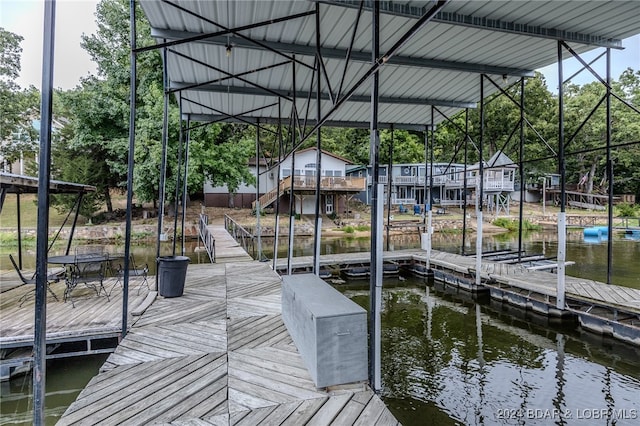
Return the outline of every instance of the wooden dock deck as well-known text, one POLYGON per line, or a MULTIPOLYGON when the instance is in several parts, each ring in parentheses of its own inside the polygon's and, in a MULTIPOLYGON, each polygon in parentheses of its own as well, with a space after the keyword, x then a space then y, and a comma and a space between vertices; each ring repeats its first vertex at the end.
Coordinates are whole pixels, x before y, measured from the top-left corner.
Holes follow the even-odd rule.
MULTIPOLYGON (((281 318, 280 278, 267 264, 254 261, 244 261, 205 265, 189 265, 184 295, 176 298, 159 298, 136 320, 130 331, 104 365, 61 418, 58 424, 144 424, 151 423, 237 425, 359 424, 366 425, 398 425, 397 421, 379 398, 363 383, 335 390, 316 389, 281 318)), ((216 235, 216 249, 220 250, 219 239, 216 235)))
MULTIPOLYGON (((75 309, 71 302, 65 303, 63 299, 65 285, 63 281, 51 284, 51 288, 58 298, 58 302, 49 294, 47 294, 47 315, 46 334, 47 344, 51 344, 75 341, 86 341, 88 345, 92 341, 117 337, 121 331, 122 309, 122 293, 119 286, 112 291, 109 299, 103 294, 96 296, 95 291, 80 284, 73 293, 75 309)), ((20 285, 2 293, 0 300, 0 316, 2 324, 0 328, 0 348, 4 351, 13 348, 32 346, 34 337, 34 301, 32 285, 20 285), (26 293, 31 293, 22 306, 19 306, 19 299, 26 293)), ((141 278, 132 277, 130 281, 128 322, 133 321, 135 312, 145 303, 149 294, 147 287, 143 285, 138 293, 141 278)), ((115 285, 115 278, 109 278, 104 281, 107 292, 115 285)), ((110 349, 86 349, 93 353, 113 351, 113 344, 110 349)), ((153 282, 153 278, 149 276, 149 281, 153 282)), ((151 292, 152 297, 156 292, 151 292)))
MULTIPOLYGON (((494 282, 503 287, 511 287, 556 297, 556 275, 552 275, 548 272, 527 268, 517 264, 511 264, 482 260, 481 276, 485 285, 492 286, 494 282)), ((565 276, 566 298, 593 303, 606 304, 640 314, 640 290, 621 286, 607 284, 591 280, 565 276)), ((468 274, 476 268, 476 262, 474 257, 433 250, 430 262, 433 266, 455 272, 468 274)), ((329 255, 320 256, 320 266, 369 264, 370 254, 366 252, 329 255)), ((384 261, 393 261, 397 262, 412 261, 425 263, 427 259, 426 252, 419 249, 405 249, 407 250, 389 251, 383 252, 384 261)), ((292 258, 292 268, 297 269, 313 268, 313 256, 292 258)), ((277 270, 285 270, 287 266, 287 259, 278 259, 277 270)))

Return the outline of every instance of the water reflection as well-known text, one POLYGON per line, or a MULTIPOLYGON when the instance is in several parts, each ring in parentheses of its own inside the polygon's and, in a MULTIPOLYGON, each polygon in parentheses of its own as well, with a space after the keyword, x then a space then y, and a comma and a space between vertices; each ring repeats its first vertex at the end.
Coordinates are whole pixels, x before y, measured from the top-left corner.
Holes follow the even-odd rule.
MULTIPOLYGON (((404 425, 433 424, 637 424, 640 416, 640 348, 590 335, 582 335, 573 324, 556 324, 543 317, 525 311, 511 312, 507 306, 487 300, 477 303, 466 293, 438 286, 428 287, 416 279, 410 278, 401 284, 385 285, 383 300, 382 370, 385 401, 404 425)), ((346 287, 345 293, 363 307, 368 308, 368 296, 365 288, 346 287)))
MULTIPOLYGON (((76 358, 53 359, 47 362, 45 406, 45 425, 54 425, 68 407, 76 398, 92 377, 96 375, 100 366, 105 362, 108 354, 103 354, 76 358)), ((0 383, 0 425, 31 425, 33 418, 32 374, 26 374, 0 383)))

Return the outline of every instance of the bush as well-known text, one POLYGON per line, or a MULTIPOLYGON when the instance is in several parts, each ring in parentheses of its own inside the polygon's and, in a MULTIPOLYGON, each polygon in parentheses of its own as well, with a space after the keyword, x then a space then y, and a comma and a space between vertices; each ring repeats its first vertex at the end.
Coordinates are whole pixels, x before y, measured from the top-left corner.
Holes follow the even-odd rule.
POLYGON ((355 228, 353 226, 349 225, 348 225, 342 228, 342 230, 343 232, 348 233, 353 233, 355 232, 355 228))
POLYGON ((371 229, 370 226, 366 225, 359 225, 354 228, 358 231, 369 231, 371 229))
MULTIPOLYGON (((498 218, 493 221, 493 225, 501 227, 506 229, 510 231, 515 231, 519 229, 519 221, 506 218, 498 218)), ((527 220, 523 221, 522 229, 529 231, 536 230, 540 230, 541 226, 533 224, 527 220)))
POLYGON ((620 217, 637 217, 638 215, 638 209, 640 206, 634 204, 622 203, 616 206, 617 212, 617 216, 620 217))

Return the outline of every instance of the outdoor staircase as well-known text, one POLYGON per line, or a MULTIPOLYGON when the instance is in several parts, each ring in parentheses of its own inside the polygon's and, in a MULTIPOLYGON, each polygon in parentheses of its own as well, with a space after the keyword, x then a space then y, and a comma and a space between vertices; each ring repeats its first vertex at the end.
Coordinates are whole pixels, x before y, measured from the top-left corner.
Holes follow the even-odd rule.
MULTIPOLYGON (((290 189, 291 185, 291 175, 280 181, 278 187, 271 190, 262 195, 258 200, 262 209, 267 207, 273 203, 278 197, 278 195, 284 193, 285 190, 290 189)), ((256 208, 256 204, 255 200, 252 204, 252 208, 254 209, 256 208)))

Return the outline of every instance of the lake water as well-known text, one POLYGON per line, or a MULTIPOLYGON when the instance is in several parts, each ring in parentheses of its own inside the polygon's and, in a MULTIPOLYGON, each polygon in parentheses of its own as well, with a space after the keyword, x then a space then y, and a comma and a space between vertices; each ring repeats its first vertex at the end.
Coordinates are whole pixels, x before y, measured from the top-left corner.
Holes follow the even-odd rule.
MULTIPOLYGON (((397 279, 385 279, 383 297, 383 334, 382 349, 383 398, 394 414, 404 425, 441 424, 599 424, 634 425, 640 422, 640 348, 581 331, 575 324, 555 324, 548 319, 488 300, 475 301, 467 293, 436 285, 428 286, 423 279, 406 276, 402 282, 397 279)), ((48 363, 46 408, 47 424, 53 424, 104 362, 104 356, 56 360, 48 363)), ((567 258, 577 264, 566 269, 568 274, 605 281, 607 242, 584 242, 581 233, 571 232, 568 239, 567 258)), ((0 386, 0 425, 31 425, 31 376, 25 375, 0 386)), ((640 244, 619 235, 614 237, 613 283, 640 289, 640 244)), ((323 241, 321 253, 369 251, 370 241, 366 238, 330 238, 323 241)), ((549 233, 527 234, 523 246, 527 253, 543 253, 548 256, 556 256, 557 237, 549 233)), ((368 308, 368 282, 354 282, 337 287, 363 307, 368 308)), ((517 249, 517 238, 502 235, 483 238, 483 250, 517 249)), ((435 234, 433 248, 461 253, 461 235, 435 234)), ((155 247, 137 246, 131 247, 137 262, 155 266, 155 247)), ((418 235, 394 236, 391 242, 392 249, 414 248, 420 245, 418 235)), ((295 256, 313 254, 312 238, 296 238, 295 256)), ((195 264, 209 262, 206 254, 193 252, 197 243, 191 243, 186 249, 195 264)), ((264 239, 264 253, 271 257, 273 240, 264 239)), ((279 242, 280 257, 286 256, 286 238, 279 242)), ((475 240, 467 240, 466 252, 474 252, 475 240)), ((162 254, 170 254, 170 244, 163 244, 162 254)), ((122 247, 112 246, 109 251, 122 252, 122 247)))

